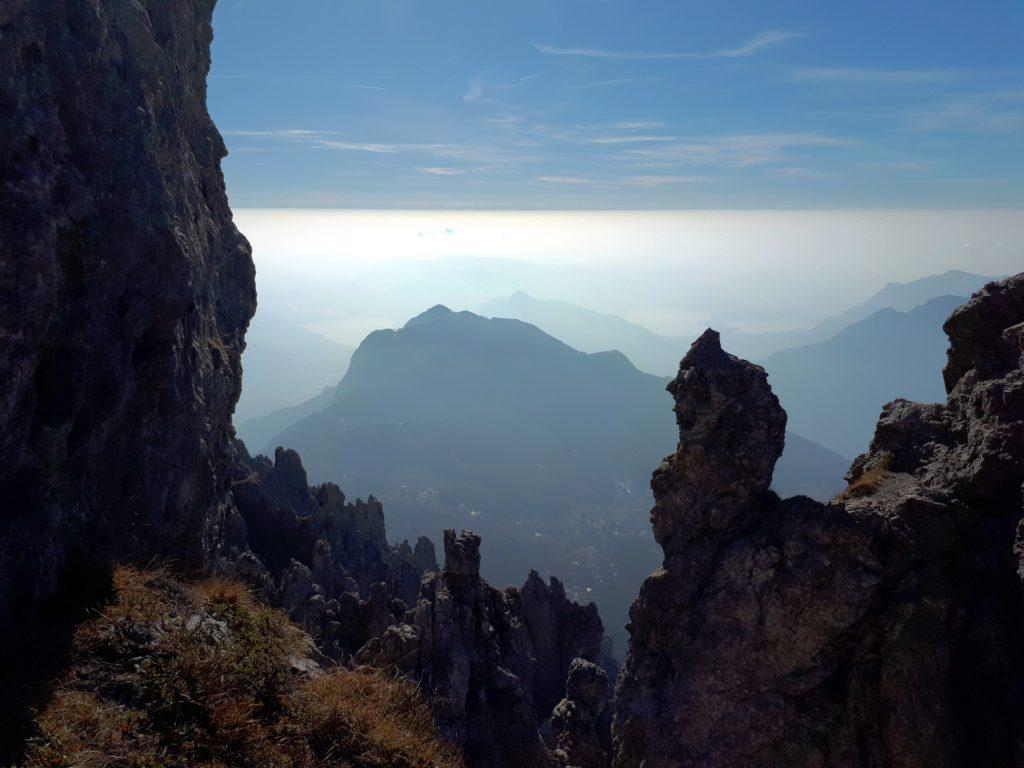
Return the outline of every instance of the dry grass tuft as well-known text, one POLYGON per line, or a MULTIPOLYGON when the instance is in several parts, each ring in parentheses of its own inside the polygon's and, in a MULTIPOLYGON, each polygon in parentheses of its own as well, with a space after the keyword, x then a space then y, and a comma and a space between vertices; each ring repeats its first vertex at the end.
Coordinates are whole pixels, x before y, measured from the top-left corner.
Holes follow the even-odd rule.
POLYGON ((378 671, 340 669, 307 685, 292 698, 291 716, 298 728, 307 734, 308 742, 320 765, 408 768, 438 768, 461 765, 461 758, 453 747, 437 738, 431 712, 416 687, 405 681, 378 671))
POLYGON ((836 497, 836 501, 845 501, 870 495, 875 492, 882 481, 893 474, 892 470, 893 460, 889 454, 883 454, 841 493, 836 497))
POLYGON ((317 766, 356 768, 462 768, 460 757, 437 734, 429 709, 414 686, 376 673, 340 670, 314 680, 293 674, 287 657, 305 653, 305 636, 281 614, 260 604, 244 586, 220 579, 187 586, 165 573, 121 569, 114 575, 115 599, 93 620, 79 627, 75 640, 76 663, 37 719, 38 735, 31 744, 25 768, 313 768, 317 766))

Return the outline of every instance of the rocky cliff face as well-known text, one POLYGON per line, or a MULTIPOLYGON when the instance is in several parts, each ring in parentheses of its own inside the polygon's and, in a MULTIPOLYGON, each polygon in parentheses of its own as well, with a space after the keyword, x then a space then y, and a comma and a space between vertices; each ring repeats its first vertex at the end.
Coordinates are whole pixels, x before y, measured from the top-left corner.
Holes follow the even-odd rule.
POLYGON ((654 475, 654 529, 666 555, 663 568, 648 579, 631 611, 631 647, 616 693, 615 766, 817 767, 1022 765, 1024 674, 1020 528, 1024 474, 1024 274, 989 286, 951 316, 945 326, 951 345, 945 376, 949 402, 930 406, 898 401, 885 408, 869 453, 855 461, 844 496, 827 506, 799 497, 782 501, 768 490, 772 467, 782 448, 785 419, 761 369, 724 353, 710 330, 693 345, 670 389, 676 400, 681 444, 654 475))
POLYGON ((357 655, 361 661, 396 667, 417 680, 438 702, 438 721, 443 732, 464 750, 468 764, 493 768, 533 768, 550 764, 551 756, 539 733, 539 725, 563 694, 571 666, 577 658, 594 661, 600 658, 604 630, 593 603, 585 607, 570 602, 555 578, 546 584, 533 572, 523 588, 494 589, 480 578, 480 537, 468 532, 445 531, 445 568, 438 574, 427 574, 421 585, 419 599, 400 624, 390 627, 381 638, 370 641, 357 655))
POLYGON ((382 506, 372 499, 350 503, 332 483, 310 488, 297 453, 279 450, 273 460, 252 457, 232 439, 231 414, 238 397, 244 332, 255 307, 254 271, 248 244, 233 225, 219 166, 226 150, 204 107, 213 0, 9 0, 0 5, 0 348, 0 713, 0 761, 15 742, 7 740, 32 688, 49 677, 80 608, 91 603, 115 563, 171 562, 174 569, 194 574, 217 571, 246 579, 271 604, 284 608, 339 662, 380 635, 414 643, 413 667, 430 689, 444 695, 444 725, 485 765, 532 766, 547 756, 536 727, 561 695, 573 657, 597 658, 603 633, 595 610, 570 604, 560 584, 533 577, 524 590, 495 591, 479 578, 478 539, 463 537, 446 543, 448 570, 419 581, 438 568, 430 541, 387 545, 382 506))
POLYGON ((0 631, 0 664, 24 669, 46 654, 20 655, 12 645, 51 639, 52 627, 39 638, 32 633, 37 619, 68 593, 84 589, 90 574, 112 562, 171 558, 189 568, 203 568, 215 561, 230 487, 230 417, 239 392, 242 337, 256 304, 250 247, 233 225, 219 165, 226 150, 204 106, 213 0, 7 0, 0 5, 0 313, 0 631))

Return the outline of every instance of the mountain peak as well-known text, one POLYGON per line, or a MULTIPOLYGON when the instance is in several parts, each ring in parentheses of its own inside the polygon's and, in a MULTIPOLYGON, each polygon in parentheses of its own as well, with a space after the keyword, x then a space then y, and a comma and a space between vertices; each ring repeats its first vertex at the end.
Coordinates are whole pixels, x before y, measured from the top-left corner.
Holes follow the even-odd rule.
POLYGON ((453 310, 442 304, 438 304, 409 320, 404 327, 408 328, 435 321, 441 318, 454 314, 453 310))

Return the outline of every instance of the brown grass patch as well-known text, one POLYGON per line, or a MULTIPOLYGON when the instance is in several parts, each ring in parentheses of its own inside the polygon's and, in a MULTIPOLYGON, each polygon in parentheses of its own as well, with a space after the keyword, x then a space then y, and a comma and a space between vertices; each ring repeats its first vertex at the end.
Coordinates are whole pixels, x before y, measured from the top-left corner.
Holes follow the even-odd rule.
POLYGON ((362 768, 437 768, 461 766, 461 758, 451 745, 438 739, 430 709, 412 684, 378 671, 339 669, 329 675, 311 682, 295 695, 290 703, 291 717, 300 730, 307 734, 308 742, 320 765, 341 766, 353 765, 362 768))
POLYGON ((289 666, 288 657, 305 653, 305 636, 280 613, 260 604, 244 586, 218 579, 188 586, 164 573, 121 569, 114 575, 115 599, 94 619, 81 626, 75 636, 76 663, 37 720, 38 736, 31 742, 25 768, 312 768, 319 765, 352 768, 461 768, 462 763, 453 749, 438 737, 429 709, 414 686, 373 673, 341 670, 314 680, 298 677, 289 666))
POLYGON ((890 454, 886 453, 877 459, 871 467, 866 470, 841 493, 836 497, 836 501, 844 501, 867 496, 875 492, 882 481, 893 474, 892 470, 893 460, 890 454))

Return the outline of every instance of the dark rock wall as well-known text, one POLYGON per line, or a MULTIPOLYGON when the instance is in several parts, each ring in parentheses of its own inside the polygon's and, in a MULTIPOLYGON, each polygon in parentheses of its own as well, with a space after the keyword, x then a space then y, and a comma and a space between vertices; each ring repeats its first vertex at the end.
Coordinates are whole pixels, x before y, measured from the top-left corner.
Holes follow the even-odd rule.
POLYGON ((631 611, 631 648, 616 691, 615 766, 756 768, 773 766, 918 768, 1023 765, 1024 617, 1020 538, 1024 449, 1024 274, 989 286, 953 314, 944 326, 952 342, 945 377, 950 399, 939 406, 896 401, 884 410, 870 452, 855 461, 845 495, 827 506, 800 497, 782 500, 767 490, 786 420, 760 368, 723 353, 713 331, 696 341, 672 386, 680 429, 680 449, 655 472, 653 524, 665 552, 664 567, 648 579, 631 611))
POLYGON ((240 388, 240 357, 245 329, 255 307, 254 271, 248 244, 233 225, 219 164, 226 150, 205 106, 213 0, 3 0, 0 9, 0 463, 0 666, 31 666, 35 658, 17 654, 11 643, 33 639, 32 625, 50 601, 89 582, 88 575, 112 562, 172 558, 188 570, 208 567, 215 559, 229 492, 231 415, 240 388))
POLYGON ((439 684, 455 662, 444 653, 470 654, 472 671, 450 726, 486 765, 492 752, 510 765, 533 766, 546 753, 537 733, 538 710, 549 710, 563 693, 569 662, 578 655, 596 657, 603 636, 595 608, 570 604, 559 584, 532 579, 523 593, 494 590, 479 579, 478 565, 449 552, 450 575, 426 578, 423 595, 435 586, 437 600, 425 608, 420 577, 438 568, 432 543, 388 545, 382 509, 374 499, 350 503, 332 483, 311 488, 297 453, 252 458, 232 437, 231 414, 238 397, 245 330, 255 308, 254 270, 248 244, 233 225, 219 164, 226 151, 205 107, 213 0, 8 0, 0 4, 0 534, 0 758, 18 742, 18 719, 40 684, 58 667, 66 632, 102 587, 111 564, 167 562, 184 573, 221 572, 244 578, 308 629, 336 661, 416 615, 453 616, 454 626, 439 624, 420 671, 439 684))
MULTIPOLYGON (((603 627, 594 605, 581 606, 568 600, 560 583, 553 579, 546 585, 536 573, 531 573, 523 589, 509 587, 499 591, 480 578, 480 537, 470 532, 445 531, 445 566, 440 573, 427 574, 421 583, 419 599, 401 622, 367 643, 357 656, 360 661, 393 667, 416 679, 437 702, 436 712, 441 731, 464 750, 468 765, 483 768, 543 768, 553 759, 539 734, 539 727, 564 694, 573 660, 601 661, 603 627)), ((588 724, 594 741, 600 729, 597 712, 588 724)))

